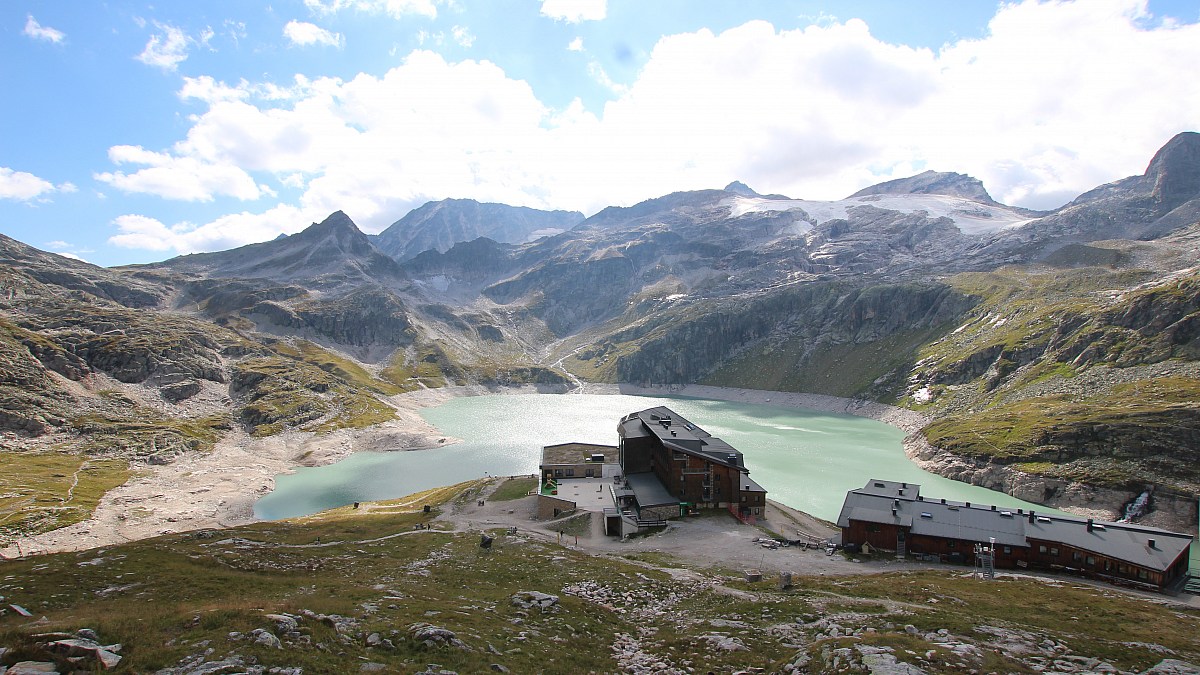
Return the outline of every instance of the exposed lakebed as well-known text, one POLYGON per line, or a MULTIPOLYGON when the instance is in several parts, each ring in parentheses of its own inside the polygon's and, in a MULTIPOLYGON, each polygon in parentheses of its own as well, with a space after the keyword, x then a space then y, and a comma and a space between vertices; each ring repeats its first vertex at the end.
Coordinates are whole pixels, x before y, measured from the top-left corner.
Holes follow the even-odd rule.
POLYGON ((618 395, 574 395, 517 394, 461 397, 421 411, 422 418, 461 442, 431 449, 400 452, 359 452, 328 466, 297 469, 293 474, 277 476, 276 489, 255 504, 255 516, 269 520, 300 516, 356 502, 388 499, 483 476, 536 474, 542 445, 577 441, 616 445, 618 421, 624 414, 664 404, 694 423, 742 451, 752 477, 766 488, 771 499, 828 520, 835 520, 847 491, 861 486, 872 477, 920 484, 924 495, 955 500, 1045 510, 1002 493, 943 478, 920 469, 906 457, 901 446, 904 432, 881 422, 863 417, 774 406, 700 399, 618 395))

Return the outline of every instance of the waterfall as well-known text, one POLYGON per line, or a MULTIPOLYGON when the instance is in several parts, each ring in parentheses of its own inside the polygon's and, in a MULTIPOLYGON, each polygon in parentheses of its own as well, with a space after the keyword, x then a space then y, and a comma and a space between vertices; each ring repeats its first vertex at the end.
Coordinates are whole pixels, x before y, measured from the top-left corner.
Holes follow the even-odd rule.
POLYGON ((1122 518, 1117 522, 1129 523, 1145 514, 1152 492, 1148 490, 1143 492, 1134 500, 1127 505, 1122 518))

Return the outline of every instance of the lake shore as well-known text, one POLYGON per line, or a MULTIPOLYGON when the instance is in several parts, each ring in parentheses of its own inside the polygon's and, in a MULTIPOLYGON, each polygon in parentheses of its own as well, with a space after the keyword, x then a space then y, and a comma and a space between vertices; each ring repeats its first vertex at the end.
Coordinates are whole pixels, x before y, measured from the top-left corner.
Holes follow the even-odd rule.
POLYGON ((174 532, 235 526, 255 522, 254 503, 275 488, 275 477, 301 466, 326 466, 359 451, 388 451, 430 448, 458 442, 421 418, 420 411, 465 396, 543 393, 569 395, 578 393, 604 395, 677 396, 849 414, 881 421, 911 433, 928 422, 923 416, 908 410, 871 402, 820 395, 694 385, 677 385, 658 387, 586 383, 579 388, 525 386, 499 388, 459 386, 419 390, 386 399, 396 410, 396 420, 364 429, 343 430, 322 434, 287 432, 266 438, 254 438, 237 431, 224 436, 210 452, 186 455, 167 465, 138 467, 138 474, 125 484, 106 494, 89 520, 37 536, 24 538, 1 552, 6 556, 87 549, 174 532))

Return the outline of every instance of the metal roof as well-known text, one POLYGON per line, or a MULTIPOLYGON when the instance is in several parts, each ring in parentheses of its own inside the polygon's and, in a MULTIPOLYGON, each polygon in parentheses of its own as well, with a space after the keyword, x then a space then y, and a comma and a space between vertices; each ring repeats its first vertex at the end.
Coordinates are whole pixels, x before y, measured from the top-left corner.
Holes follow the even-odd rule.
POLYGON ((993 537, 999 545, 1028 547, 1030 539, 1053 542, 1127 562, 1153 570, 1164 571, 1187 552, 1193 538, 1189 535, 1125 523, 1094 522, 1090 533, 1085 519, 1014 512, 1007 508, 941 500, 919 498, 919 486, 888 481, 872 480, 863 488, 848 492, 837 521, 838 527, 848 527, 851 520, 908 527, 911 534, 986 543, 993 537), (1154 548, 1149 547, 1148 540, 1154 540, 1154 548))
POLYGON ((1192 536, 1159 529, 1124 523, 1099 522, 1093 524, 1092 531, 1088 531, 1086 520, 1053 516, 1035 516, 1033 523, 1025 522, 1025 536, 1030 539, 1058 542, 1071 547, 1126 561, 1152 570, 1165 571, 1187 550, 1192 541, 1192 536), (1152 540, 1155 546, 1149 545, 1152 540))
POLYGON ((652 472, 628 474, 625 477, 629 487, 633 492, 640 508, 673 504, 679 504, 679 499, 671 495, 667 489, 652 472))
POLYGON ((713 436, 665 406, 659 406, 627 415, 620 424, 620 429, 626 438, 633 437, 641 437, 653 434, 667 447, 675 451, 693 455, 718 464, 744 470, 742 454, 723 440, 713 436), (636 419, 640 424, 629 424, 636 419))
POLYGON ((767 490, 758 484, 752 479, 751 479, 747 473, 741 473, 740 491, 745 492, 767 492, 767 490))

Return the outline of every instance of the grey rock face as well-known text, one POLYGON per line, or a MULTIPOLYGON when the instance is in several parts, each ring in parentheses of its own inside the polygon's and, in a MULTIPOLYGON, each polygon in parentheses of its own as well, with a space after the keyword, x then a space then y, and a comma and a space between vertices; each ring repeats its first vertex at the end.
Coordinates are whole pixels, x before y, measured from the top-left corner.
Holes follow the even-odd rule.
POLYGON ((573 228, 584 220, 583 213, 566 211, 542 211, 529 208, 479 202, 467 199, 449 199, 428 203, 414 210, 372 239, 381 251, 400 261, 408 260, 425 251, 434 250, 445 254, 456 244, 486 237, 497 242, 516 244, 524 243, 538 236, 554 234, 573 228))
POLYGON ((865 188, 853 194, 851 198, 873 195, 890 194, 935 194, 967 198, 985 204, 996 204, 978 179, 963 174, 948 172, 937 172, 930 170, 911 177, 893 180, 865 188))

